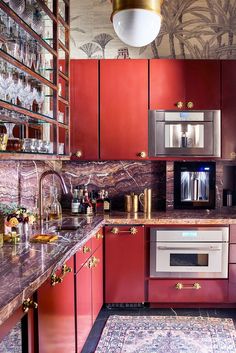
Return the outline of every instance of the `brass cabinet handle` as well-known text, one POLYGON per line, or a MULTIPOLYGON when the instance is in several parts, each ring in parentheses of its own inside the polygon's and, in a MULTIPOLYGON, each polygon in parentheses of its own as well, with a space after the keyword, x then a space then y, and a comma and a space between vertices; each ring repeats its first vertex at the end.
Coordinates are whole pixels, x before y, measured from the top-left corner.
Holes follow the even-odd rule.
POLYGON ((86 246, 84 246, 83 249, 83 253, 85 254, 89 252, 91 252, 91 248, 86 246))
POLYGON ((103 233, 102 235, 100 232, 96 234, 95 238, 98 239, 103 239, 104 235, 103 237, 103 233))
POLYGON ((38 304, 29 298, 25 300, 24 300, 22 305, 22 309, 24 313, 26 313, 30 310, 28 309, 36 309, 38 308, 38 304))
POLYGON ((82 156, 82 152, 83 151, 79 150, 75 153, 76 157, 81 158, 82 156))
POLYGON ((72 272, 72 268, 67 266, 68 265, 64 264, 61 269, 61 275, 57 276, 54 272, 51 276, 51 285, 54 286, 57 284, 62 283, 64 278, 66 274, 72 272))
POLYGON ((100 259, 99 259, 94 256, 93 256, 91 260, 93 264, 93 267, 96 267, 100 261, 100 259))
POLYGON ((182 109, 184 105, 184 103, 180 101, 176 103, 176 105, 178 109, 182 109))
POLYGON ((138 156, 141 158, 146 158, 147 157, 147 153, 144 151, 142 151, 138 153, 138 156))
POLYGON ((187 108, 192 109, 194 106, 193 102, 187 102, 187 108))
POLYGON ((201 289, 201 285, 200 284, 196 282, 197 283, 195 283, 192 285, 186 285, 182 283, 177 283, 175 286, 175 287, 177 290, 188 289, 192 289, 197 290, 201 289))
POLYGON ((128 230, 121 230, 117 227, 115 227, 111 229, 111 233, 116 234, 114 235, 121 233, 131 233, 129 234, 133 235, 137 234, 138 230, 136 227, 132 227, 128 230))
POLYGON ((230 156, 233 160, 236 156, 236 153, 235 152, 232 152, 231 151, 230 156))

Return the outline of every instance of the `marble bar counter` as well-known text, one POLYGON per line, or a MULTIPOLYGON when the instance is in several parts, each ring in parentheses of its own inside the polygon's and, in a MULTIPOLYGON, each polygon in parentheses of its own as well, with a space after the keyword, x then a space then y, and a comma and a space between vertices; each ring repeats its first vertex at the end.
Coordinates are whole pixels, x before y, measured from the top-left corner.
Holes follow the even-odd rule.
POLYGON ((110 215, 104 215, 105 224, 111 224, 118 225, 116 224, 149 225, 191 225, 227 225, 236 224, 236 208, 228 208, 224 207, 219 210, 174 210, 163 212, 161 211, 157 212, 153 212, 150 214, 139 213, 135 213, 115 212, 110 215))
POLYGON ((62 231, 58 232, 58 239, 55 243, 42 244, 25 241, 16 245, 5 243, 0 249, 0 279, 1 283, 0 288, 0 325, 9 318, 14 311, 19 308, 23 301, 31 296, 43 283, 51 274, 55 270, 59 267, 74 254, 82 246, 86 243, 86 241, 96 233, 104 223, 102 216, 96 216, 88 219, 89 223, 75 231, 62 231))
POLYGON ((191 210, 187 211, 178 211, 156 212, 146 216, 144 213, 130 214, 123 212, 115 212, 109 215, 94 216, 88 219, 89 223, 75 231, 62 231, 58 232, 59 238, 55 243, 41 244, 33 243, 25 241, 16 245, 4 244, 0 249, 0 278, 1 282, 0 289, 0 325, 9 318, 14 311, 19 308, 23 301, 32 295, 52 273, 74 254, 78 251, 79 248, 105 224, 110 225, 173 225, 227 225, 236 224, 236 209, 223 208, 219 211, 210 211, 206 210, 202 211, 191 210))

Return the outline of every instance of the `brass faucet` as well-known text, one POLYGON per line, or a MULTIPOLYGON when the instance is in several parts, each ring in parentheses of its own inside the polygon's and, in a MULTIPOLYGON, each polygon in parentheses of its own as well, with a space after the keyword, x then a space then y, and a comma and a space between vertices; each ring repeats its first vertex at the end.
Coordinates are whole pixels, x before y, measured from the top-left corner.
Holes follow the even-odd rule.
POLYGON ((64 180, 62 176, 57 172, 53 170, 48 170, 43 173, 42 174, 39 181, 39 209, 40 225, 42 228, 43 220, 43 182, 44 178, 48 175, 55 175, 59 178, 61 185, 63 193, 66 194, 68 193, 68 190, 64 180))

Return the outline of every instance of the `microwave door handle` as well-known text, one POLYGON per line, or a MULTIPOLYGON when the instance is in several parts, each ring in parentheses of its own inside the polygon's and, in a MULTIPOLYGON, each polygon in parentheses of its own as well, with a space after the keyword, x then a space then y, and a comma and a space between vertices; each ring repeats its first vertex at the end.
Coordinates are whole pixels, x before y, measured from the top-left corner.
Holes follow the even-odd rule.
POLYGON ((182 250, 180 251, 185 250, 196 250, 213 251, 221 251, 221 248, 211 247, 172 247, 162 246, 158 246, 157 249, 160 250, 182 250))

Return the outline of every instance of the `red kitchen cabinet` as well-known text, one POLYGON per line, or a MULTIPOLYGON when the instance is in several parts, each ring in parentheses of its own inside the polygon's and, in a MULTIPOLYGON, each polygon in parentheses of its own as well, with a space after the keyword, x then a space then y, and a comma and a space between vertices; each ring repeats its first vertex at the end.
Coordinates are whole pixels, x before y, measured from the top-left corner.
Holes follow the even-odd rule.
POLYGON ((222 70, 222 159, 234 159, 236 155, 236 140, 235 135, 236 121, 235 117, 236 107, 236 60, 221 60, 222 70))
POLYGON ((11 349, 14 349, 14 352, 23 353, 27 352, 28 353, 34 353, 37 351, 35 346, 34 323, 34 314, 33 310, 29 310, 27 314, 23 312, 21 305, 1 326, 0 329, 0 352, 8 352, 13 351, 11 349), (14 347, 12 347, 12 337, 14 337, 14 347), (16 339, 20 337, 22 339, 16 339), (8 351, 6 349, 10 349, 8 351))
POLYGON ((179 109, 182 110, 194 109, 198 110, 209 109, 220 109, 220 61, 214 60, 186 60, 154 59, 150 61, 150 109, 152 110, 156 109, 175 110, 179 109))
MULTIPOLYGON (((73 271, 74 261, 73 263, 73 256, 66 264, 71 268, 72 272, 68 273, 63 277, 63 283, 58 283, 54 286, 51 285, 51 280, 49 279, 39 288, 37 293, 38 305, 38 330, 39 352, 42 353, 75 353, 75 321, 74 298, 74 275, 73 271)), ((58 276, 62 276, 61 270, 60 268, 56 275, 58 276)))
POLYGON ((101 308, 103 304, 103 247, 101 244, 93 254, 79 270, 76 274, 76 305, 77 349, 77 353, 81 352, 85 342, 101 308))
POLYGON ((92 302, 91 298, 92 288, 91 274, 92 270, 90 260, 87 261, 78 272, 76 275, 76 309, 77 331, 77 353, 81 352, 88 335, 92 327, 92 302))
POLYGON ((99 139, 98 132, 98 75, 98 60, 71 60, 70 69, 70 84, 71 90, 70 94, 71 98, 70 100, 71 114, 71 127, 70 131, 71 150, 73 158, 81 160, 98 160, 98 143, 99 139))
POLYGON ((122 226, 110 226, 106 227, 105 232, 105 303, 140 303, 144 302, 144 284, 145 280, 144 275, 145 271, 144 260, 145 249, 144 234, 144 226, 122 226))
POLYGON ((135 159, 146 158, 148 151, 148 60, 101 60, 100 63, 100 156, 102 160, 111 159, 135 159))
POLYGON ((95 252, 93 256, 94 267, 92 267, 92 322, 94 323, 103 305, 103 252, 103 246, 99 246, 95 252))

